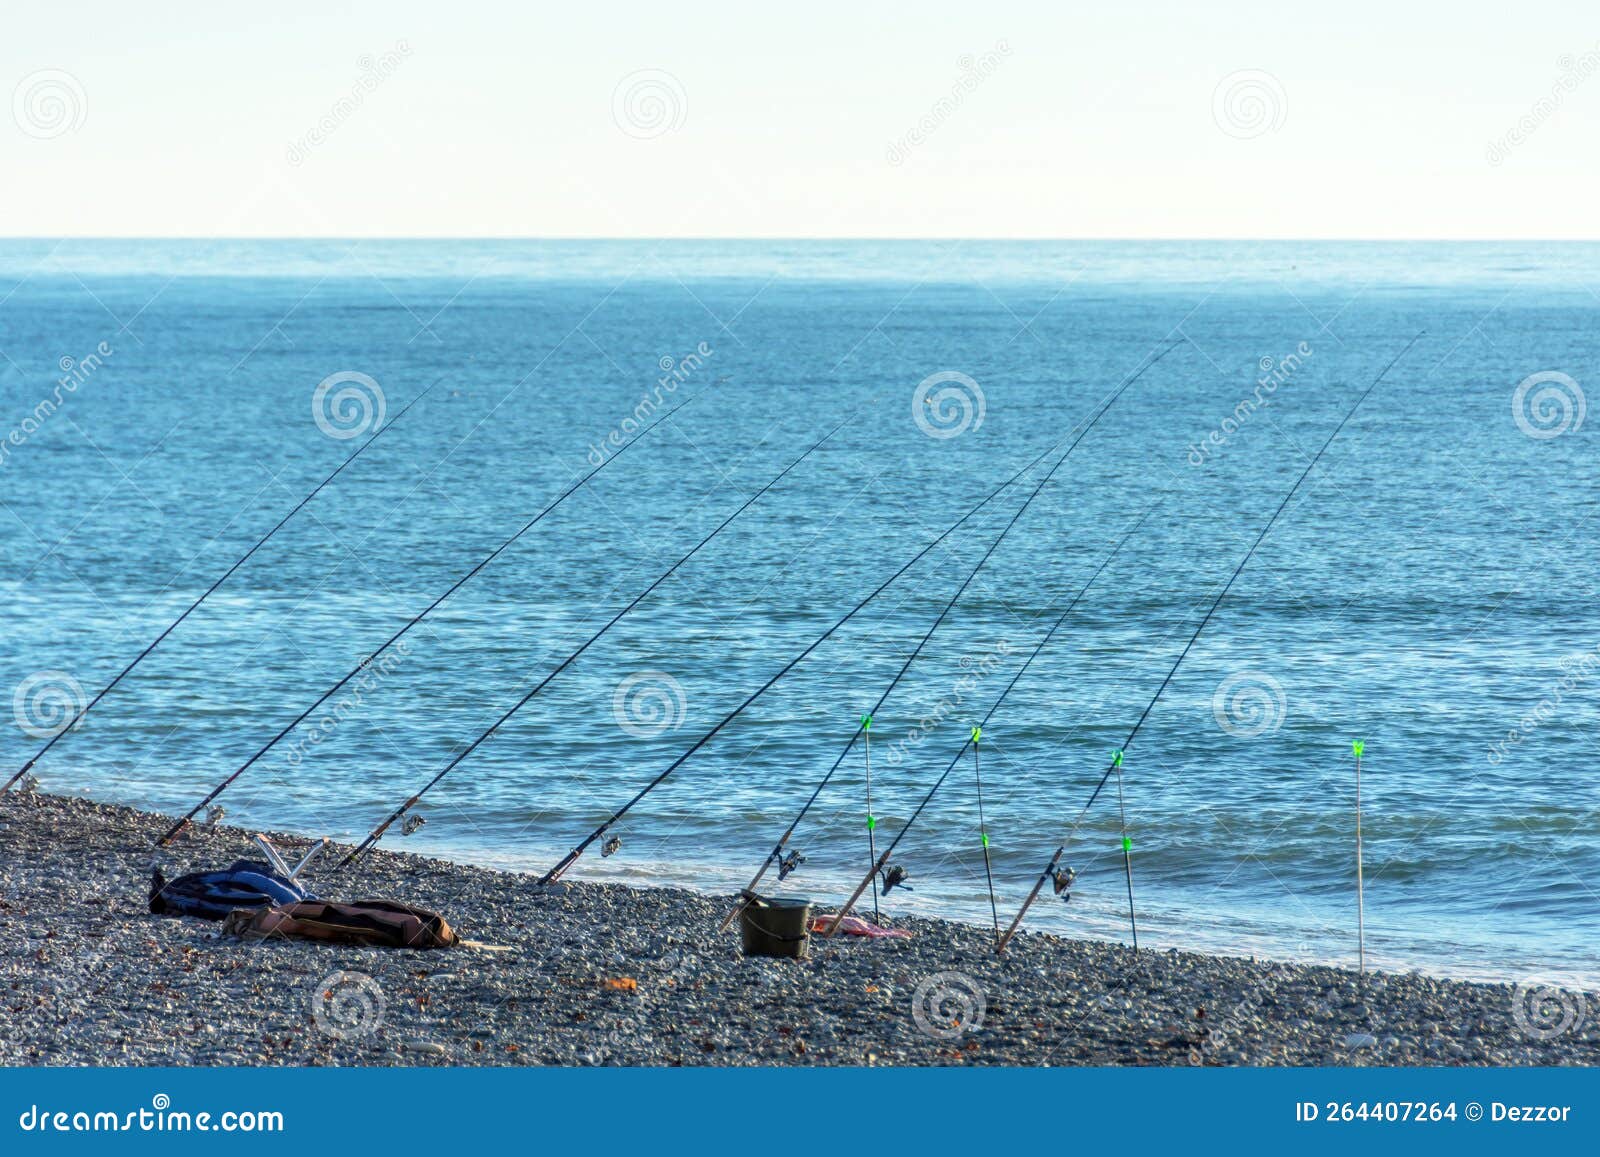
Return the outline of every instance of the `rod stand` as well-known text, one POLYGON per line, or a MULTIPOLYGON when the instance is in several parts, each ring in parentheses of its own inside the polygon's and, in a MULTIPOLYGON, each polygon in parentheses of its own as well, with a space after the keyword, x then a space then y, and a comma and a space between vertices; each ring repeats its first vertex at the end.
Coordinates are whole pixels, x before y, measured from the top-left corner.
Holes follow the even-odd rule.
POLYGON ((331 846, 331 840, 325 837, 311 846, 297 864, 291 868, 278 849, 266 835, 258 833, 253 838, 266 856, 273 869, 281 875, 297 883, 301 874, 310 866, 313 861, 331 846))

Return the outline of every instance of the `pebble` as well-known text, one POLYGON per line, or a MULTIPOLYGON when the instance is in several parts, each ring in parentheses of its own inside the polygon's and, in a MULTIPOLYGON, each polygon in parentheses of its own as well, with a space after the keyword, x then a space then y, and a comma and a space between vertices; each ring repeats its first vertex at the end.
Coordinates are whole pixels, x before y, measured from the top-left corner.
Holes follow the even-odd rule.
MULTIPOLYGON (((996 959, 985 928, 946 921, 890 917, 916 935, 910 941, 813 940, 806 961, 741 958, 737 931, 715 932, 731 898, 572 880, 539 891, 528 877, 376 849, 353 880, 311 879, 335 894, 387 895, 441 911, 465 937, 511 947, 506 953, 389 951, 298 942, 244 943, 219 939, 213 922, 151 917, 145 901, 151 842, 166 822, 139 811, 35 793, 0 796, 0 992, 6 992, 0 1065, 413 1064, 428 1056, 453 1065, 802 1065, 1347 1064, 1600 1065, 1600 1034, 1587 1027, 1538 1041, 1517 1030, 1511 985, 1464 983, 1412 974, 1377 974, 1167 950, 1134 955, 1120 945, 1027 933, 996 959), (372 985, 348 992, 347 1021, 318 1015, 318 999, 338 986, 339 973, 357 973, 372 985), (940 973, 958 973, 944 992, 922 989, 940 973), (604 981, 634 977, 637 992, 609 991, 604 981), (968 1009, 985 1007, 981 1027, 968 1009)), ((220 826, 195 831, 161 858, 168 876, 258 855, 245 831, 220 826)), ((292 851, 304 839, 271 834, 292 851)))

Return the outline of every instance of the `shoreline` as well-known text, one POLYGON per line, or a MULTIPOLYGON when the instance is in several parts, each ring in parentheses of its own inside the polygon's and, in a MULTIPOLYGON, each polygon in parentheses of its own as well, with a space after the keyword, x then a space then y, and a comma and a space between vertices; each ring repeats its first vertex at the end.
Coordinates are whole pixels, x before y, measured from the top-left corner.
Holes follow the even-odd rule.
MULTIPOLYGON (((540 889, 531 876, 376 848, 349 879, 335 875, 333 849, 307 873, 321 895, 334 899, 394 898, 439 910, 464 937, 510 949, 422 951, 218 939, 216 923, 147 914, 151 843, 170 818, 70 797, 7 793, 0 801, 0 988, 7 1014, 0 1036, 0 1065, 557 1065, 990 1064, 1013 1065, 1521 1065, 1600 1064, 1600 994, 1554 993, 1544 1002, 1517 986, 1345 969, 1171 950, 1134 952, 1120 945, 1026 931, 997 959, 987 928, 927 917, 896 919, 910 940, 815 940, 804 961, 742 958, 736 930, 714 932, 732 901, 675 888, 567 881, 540 889)), ((260 856, 241 828, 196 828, 159 857, 167 875, 260 856)), ((310 841, 272 832, 287 858, 310 841)))

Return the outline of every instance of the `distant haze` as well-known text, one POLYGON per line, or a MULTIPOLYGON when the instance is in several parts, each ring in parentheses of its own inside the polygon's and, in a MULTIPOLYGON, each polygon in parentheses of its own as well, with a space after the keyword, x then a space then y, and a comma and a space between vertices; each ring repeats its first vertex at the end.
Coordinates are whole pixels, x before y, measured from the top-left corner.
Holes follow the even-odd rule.
POLYGON ((576 5, 371 3, 237 7, 173 2, 153 11, 101 2, 11 6, 0 46, 0 236, 602 237, 1595 238, 1600 100, 1600 25, 1578 0, 1525 4, 1299 6, 1220 0, 1211 4, 816 4, 576 5))

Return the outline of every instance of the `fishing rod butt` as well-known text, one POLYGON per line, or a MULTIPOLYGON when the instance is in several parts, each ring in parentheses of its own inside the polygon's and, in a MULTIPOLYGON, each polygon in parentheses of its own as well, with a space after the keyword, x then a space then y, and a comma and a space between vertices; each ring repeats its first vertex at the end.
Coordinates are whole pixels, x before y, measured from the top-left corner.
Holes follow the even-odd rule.
POLYGON ((367 840, 354 848, 341 859, 335 867, 334 872, 341 872, 349 868, 362 859, 368 850, 377 841, 370 835, 367 840))
POLYGON ((824 939, 831 939, 864 893, 869 885, 887 863, 893 851, 893 844, 890 848, 883 853, 875 863, 865 879, 860 883, 828 927, 822 933, 824 939))
POLYGON ((8 791, 28 774, 36 764, 37 756, 27 761, 20 770, 11 777, 0 789, 0 794, 8 791))
POLYGON ((769 856, 760 869, 740 893, 740 897, 733 909, 725 918, 717 930, 718 935, 726 932, 749 905, 751 897, 774 861, 781 856, 782 848, 788 837, 784 839, 769 856))
POLYGON ((163 834, 154 841, 153 848, 166 848, 189 828, 192 819, 193 812, 178 821, 163 834))
POLYGON ((542 877, 538 880, 538 886, 546 887, 558 882, 564 873, 577 861, 581 854, 579 850, 574 850, 569 853, 542 877))
POLYGON ((1006 931, 1001 937, 997 945, 997 954, 1003 951, 1006 946, 1019 930, 1026 915, 1039 896, 1046 882, 1055 875, 1061 859, 1065 852, 1065 845, 1061 845, 1055 852, 1028 894, 1006 931))

